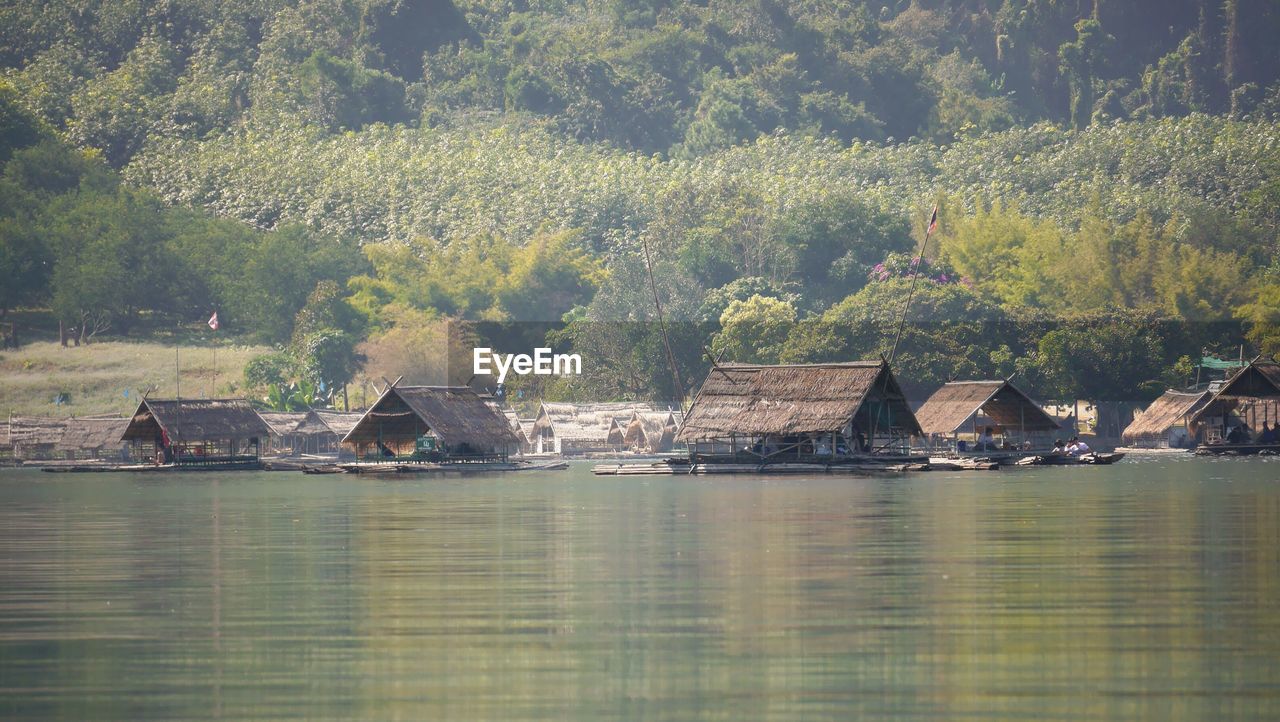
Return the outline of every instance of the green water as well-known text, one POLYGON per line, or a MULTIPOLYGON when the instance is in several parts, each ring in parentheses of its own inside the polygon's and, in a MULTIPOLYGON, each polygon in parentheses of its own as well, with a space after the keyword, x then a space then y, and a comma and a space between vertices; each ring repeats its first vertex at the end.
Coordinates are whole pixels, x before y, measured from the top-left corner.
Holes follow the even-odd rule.
POLYGON ((583 465, 568 471, 474 478, 383 480, 294 474, 71 475, 0 469, 0 719, 426 719, 461 720, 1274 719, 1280 716, 1280 461, 1171 458, 1110 467, 923 474, 894 478, 594 478, 583 465))

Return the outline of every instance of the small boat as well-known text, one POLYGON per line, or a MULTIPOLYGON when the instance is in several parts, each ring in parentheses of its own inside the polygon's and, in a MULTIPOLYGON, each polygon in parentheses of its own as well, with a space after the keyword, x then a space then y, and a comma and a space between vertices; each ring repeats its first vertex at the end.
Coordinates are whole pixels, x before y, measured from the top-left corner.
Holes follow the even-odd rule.
POLYGON ((1052 455, 1034 456, 1018 461, 1018 466, 1079 465, 1107 465, 1112 464, 1124 458, 1126 454, 1121 452, 1104 453, 1093 452, 1079 456, 1052 455))

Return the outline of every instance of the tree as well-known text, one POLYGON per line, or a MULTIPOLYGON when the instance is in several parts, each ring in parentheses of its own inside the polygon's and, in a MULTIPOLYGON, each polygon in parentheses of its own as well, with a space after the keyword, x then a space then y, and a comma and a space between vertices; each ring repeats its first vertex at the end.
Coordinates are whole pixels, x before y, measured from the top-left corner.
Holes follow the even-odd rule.
POLYGON ((1115 40, 1104 33, 1100 22, 1095 17, 1076 22, 1075 29, 1077 37, 1073 42, 1065 43, 1059 47, 1060 69, 1070 85, 1070 116, 1072 126, 1078 130, 1086 129, 1091 122, 1094 106, 1094 83, 1096 70, 1104 63, 1109 42, 1115 40))
POLYGON ((1099 434, 1118 437, 1125 422, 1124 410, 1151 400, 1151 381, 1159 379, 1169 364, 1159 332, 1158 318, 1148 313, 1114 310, 1070 320, 1061 326, 1044 334, 1036 349, 1035 364, 1043 380, 1043 391, 1051 398, 1063 400, 1085 398, 1101 406, 1099 434))
POLYGON ((1263 356, 1276 357, 1280 352, 1280 283, 1270 282, 1256 289, 1250 302, 1237 308, 1237 317, 1247 325, 1247 338, 1263 356))
POLYGON ((167 105, 166 96, 174 90, 177 78, 175 67, 177 60, 175 49, 162 39, 151 37, 141 42, 118 68, 86 84, 72 99, 72 116, 68 122, 68 136, 78 144, 101 149, 107 161, 115 167, 123 166, 141 147, 153 124, 161 118, 167 105))
POLYGON ((729 361, 744 363, 777 363, 788 335, 796 321, 796 311, 787 301, 756 295, 744 301, 732 301, 720 318, 721 331, 712 339, 712 350, 718 355, 723 354, 729 361))
MULTIPOLYGON (((992 352, 1004 345, 1013 349, 1016 357, 1021 346, 1011 319, 999 308, 953 278, 920 277, 894 361, 895 371, 908 393, 922 395, 951 379, 990 378, 994 373, 992 352)), ((890 275, 883 281, 876 280, 818 316, 798 323, 786 342, 781 357, 784 362, 832 362, 879 359, 890 355, 911 281, 906 277, 890 275)))

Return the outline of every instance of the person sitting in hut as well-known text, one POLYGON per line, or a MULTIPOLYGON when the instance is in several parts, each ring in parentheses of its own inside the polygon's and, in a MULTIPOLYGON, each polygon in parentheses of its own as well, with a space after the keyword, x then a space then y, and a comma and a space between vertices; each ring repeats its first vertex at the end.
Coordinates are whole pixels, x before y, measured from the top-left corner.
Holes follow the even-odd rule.
POLYGON ((1262 445, 1273 445, 1277 443, 1277 437, 1275 429, 1270 426, 1265 420, 1263 426, 1256 438, 1255 443, 1262 445))
POLYGON ((1227 444, 1243 444, 1247 442, 1248 436, 1245 425, 1242 423, 1230 429, 1226 437, 1227 444))
POLYGON ((993 428, 988 426, 978 438, 975 450, 980 451, 994 451, 996 448, 993 432, 993 428))
POLYGON ((1071 438, 1066 450, 1067 455, 1076 457, 1084 455, 1091 451, 1089 446, 1077 436, 1071 438))

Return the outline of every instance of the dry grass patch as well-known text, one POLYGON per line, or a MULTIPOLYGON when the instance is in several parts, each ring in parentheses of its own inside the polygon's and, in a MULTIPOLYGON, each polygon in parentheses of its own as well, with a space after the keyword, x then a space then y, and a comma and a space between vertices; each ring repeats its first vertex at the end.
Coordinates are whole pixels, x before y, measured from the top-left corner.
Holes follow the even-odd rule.
MULTIPOLYGON (((138 397, 149 389, 154 396, 171 397, 175 394, 175 351, 172 345, 107 341, 79 347, 63 348, 56 342, 42 341, 24 345, 20 350, 0 352, 0 414, 77 415, 104 413, 130 413, 136 406, 138 397), (53 399, 60 394, 68 394, 71 402, 58 407, 53 399)), ((234 396, 242 394, 244 364, 254 357, 272 351, 267 346, 217 346, 216 389, 213 346, 183 346, 178 349, 182 396, 234 396)))

